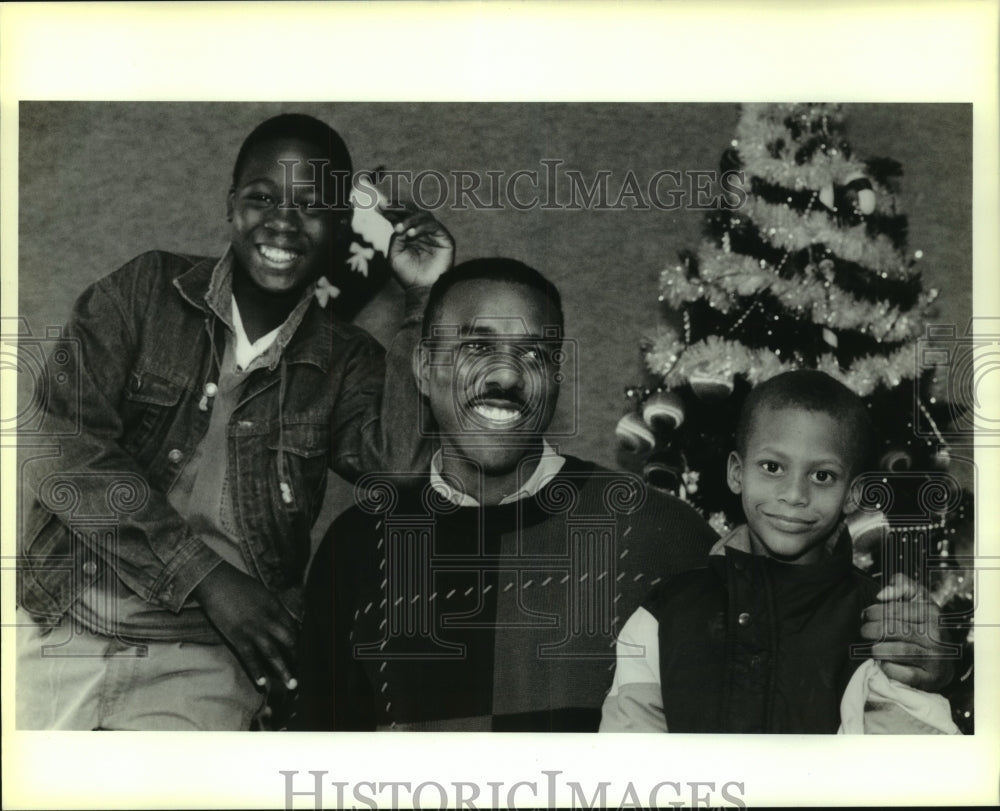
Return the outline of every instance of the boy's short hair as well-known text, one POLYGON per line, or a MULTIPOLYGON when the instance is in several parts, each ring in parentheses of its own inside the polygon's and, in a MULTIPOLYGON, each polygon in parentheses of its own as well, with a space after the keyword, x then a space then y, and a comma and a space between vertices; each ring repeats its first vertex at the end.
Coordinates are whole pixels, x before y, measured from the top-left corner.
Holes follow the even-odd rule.
POLYGON ((530 288, 546 296, 550 304, 549 312, 553 317, 552 324, 562 329, 564 321, 561 299, 558 289, 537 270, 515 259, 499 257, 471 259, 454 267, 441 275, 432 286, 424 313, 422 330, 424 337, 429 337, 441 309, 444 297, 451 288, 460 282, 480 280, 501 282, 530 288))
POLYGON ((873 451, 873 430, 868 410, 863 400, 849 388, 826 373, 818 370, 801 369, 782 373, 759 384, 749 392, 742 407, 736 430, 736 449, 741 456, 745 456, 747 444, 756 414, 764 408, 795 408, 825 413, 843 426, 843 434, 852 451, 851 472, 856 473, 871 468, 873 451))
POLYGON ((283 139, 293 139, 302 141, 316 147, 327 159, 326 171, 334 180, 334 194, 333 205, 337 208, 347 208, 353 169, 349 150, 339 133, 325 123, 309 115, 294 113, 287 113, 270 118, 258 125, 243 141, 234 164, 232 183, 236 186, 250 152, 260 144, 283 139))

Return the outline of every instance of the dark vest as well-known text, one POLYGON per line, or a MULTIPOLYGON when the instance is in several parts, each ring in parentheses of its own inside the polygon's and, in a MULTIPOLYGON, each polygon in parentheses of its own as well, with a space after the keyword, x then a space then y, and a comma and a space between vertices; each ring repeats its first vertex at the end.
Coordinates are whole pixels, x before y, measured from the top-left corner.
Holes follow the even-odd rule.
POLYGON ((708 566, 673 578, 651 596, 646 606, 658 620, 662 694, 666 720, 670 732, 751 733, 835 733, 839 725, 839 702, 852 673, 870 654, 860 647, 861 611, 873 602, 879 585, 851 565, 849 539, 841 539, 833 557, 814 565, 788 564, 727 548, 725 555, 713 555, 708 566))

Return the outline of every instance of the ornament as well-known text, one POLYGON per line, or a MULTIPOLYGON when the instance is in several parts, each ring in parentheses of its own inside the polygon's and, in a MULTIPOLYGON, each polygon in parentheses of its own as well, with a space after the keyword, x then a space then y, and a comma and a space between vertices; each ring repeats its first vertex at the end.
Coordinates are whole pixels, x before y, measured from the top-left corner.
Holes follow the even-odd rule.
POLYGON ((678 451, 668 448, 655 454, 648 459, 643 469, 643 476, 650 485, 658 489, 677 494, 683 488, 683 476, 686 466, 683 458, 678 451))
POLYGON ((896 472, 906 471, 911 469, 913 461, 909 453, 900 449, 892 449, 884 454, 880 461, 880 469, 896 472))
POLYGON ((347 263, 351 270, 358 273, 367 278, 369 266, 375 255, 375 249, 370 247, 363 247, 356 242, 352 242, 349 248, 350 255, 348 258, 347 263))
POLYGON ((833 260, 828 258, 824 258, 819 261, 818 266, 820 273, 825 280, 832 283, 835 279, 835 265, 833 260))
POLYGON ((743 165, 737 148, 737 144, 734 142, 731 148, 724 150, 720 162, 720 170, 723 174, 739 170, 743 165))
POLYGON ((833 211, 835 210, 834 196, 834 191, 832 183, 828 183, 819 190, 819 200, 828 210, 833 211))
POLYGON ((869 511, 855 510, 846 517, 845 524, 851 537, 854 548, 859 551, 863 548, 880 543, 885 529, 887 529, 889 525, 885 515, 881 510, 869 511))
POLYGON ((728 397, 732 392, 734 387, 732 377, 718 374, 700 373, 689 374, 688 382, 697 397, 708 402, 720 401, 728 397))
POLYGON ((618 421, 615 430, 615 434, 622 448, 630 453, 641 454, 647 453, 652 450, 656 443, 655 436, 648 426, 636 412, 629 412, 618 421))
POLYGON ((869 215, 875 210, 876 202, 876 197, 870 181, 863 173, 855 171, 849 174, 845 179, 845 188, 855 196, 855 206, 862 215, 869 215))
POLYGON ((950 466, 951 460, 950 452, 947 447, 942 447, 936 451, 933 457, 933 462, 936 468, 943 470, 946 469, 950 466))
POLYGON ((680 427, 684 420, 684 408, 683 401, 676 393, 668 391, 656 391, 651 394, 643 404, 642 415, 644 421, 657 431, 666 432, 680 427))
POLYGON ((314 294, 320 307, 325 308, 329 300, 339 297, 341 290, 330 283, 324 275, 318 279, 315 287, 314 294))
POLYGON ((853 565, 857 568, 863 571, 866 571, 872 567, 874 563, 874 560, 871 552, 865 551, 854 551, 853 556, 853 565))
POLYGON ((732 525, 727 518, 724 512, 718 511, 711 514, 707 519, 709 524, 716 533, 721 536, 726 534, 733 529, 732 525))

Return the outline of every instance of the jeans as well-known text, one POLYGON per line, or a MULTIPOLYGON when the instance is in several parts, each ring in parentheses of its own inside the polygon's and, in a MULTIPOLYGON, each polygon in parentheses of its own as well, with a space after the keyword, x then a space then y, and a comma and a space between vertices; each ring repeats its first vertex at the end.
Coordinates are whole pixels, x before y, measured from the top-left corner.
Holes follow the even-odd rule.
POLYGON ((265 697, 255 686, 227 646, 181 642, 156 642, 135 646, 77 628, 67 621, 49 632, 18 611, 16 685, 16 727, 22 730, 90 730, 94 729, 182 731, 201 730, 246 730, 263 705, 265 697))

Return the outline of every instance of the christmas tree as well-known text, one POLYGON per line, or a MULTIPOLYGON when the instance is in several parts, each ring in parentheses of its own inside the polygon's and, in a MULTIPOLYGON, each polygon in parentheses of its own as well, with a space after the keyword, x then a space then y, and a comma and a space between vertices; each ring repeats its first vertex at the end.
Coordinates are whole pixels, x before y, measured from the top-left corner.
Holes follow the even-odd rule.
POLYGON ((958 629, 952 636, 961 647, 963 673, 952 701, 959 727, 971 731, 971 645, 972 573, 954 564, 954 555, 973 555, 971 497, 948 471, 950 459, 944 426, 953 425, 956 408, 939 393, 934 368, 917 363, 917 345, 928 338, 928 322, 938 290, 924 288, 918 266, 922 252, 907 253, 907 220, 897 203, 901 165, 890 159, 857 160, 844 136, 844 110, 829 104, 751 104, 742 108, 735 138, 723 154, 721 182, 733 204, 710 213, 698 252, 681 253, 679 263, 662 271, 659 298, 664 306, 664 322, 642 347, 649 378, 626 390, 630 408, 618 425, 623 465, 642 471, 650 484, 692 502, 720 533, 743 521, 738 500, 726 486, 725 469, 742 400, 753 385, 791 368, 815 368, 831 374, 866 400, 876 429, 880 473, 867 476, 856 493, 862 507, 851 523, 857 565, 883 577, 901 570, 928 586, 958 629))

